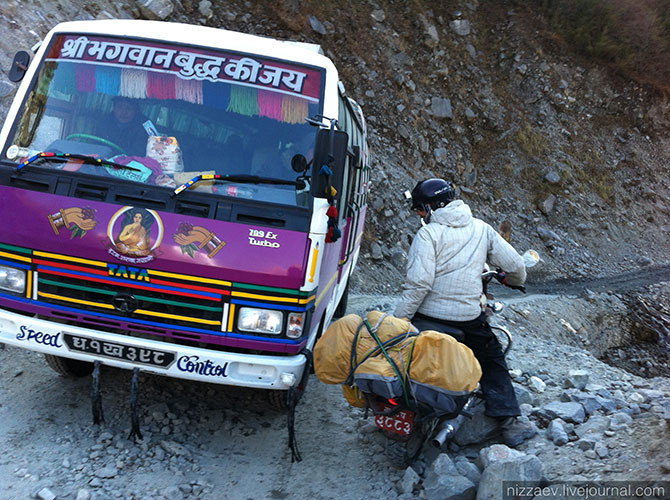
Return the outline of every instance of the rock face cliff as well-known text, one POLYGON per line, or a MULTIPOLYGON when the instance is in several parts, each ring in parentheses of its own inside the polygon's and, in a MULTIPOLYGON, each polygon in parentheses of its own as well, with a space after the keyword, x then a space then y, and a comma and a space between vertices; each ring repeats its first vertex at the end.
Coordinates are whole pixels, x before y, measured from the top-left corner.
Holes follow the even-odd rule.
MULTIPOLYGON (((353 281, 356 288, 367 291, 396 291, 403 276, 406 253, 419 220, 409 212, 402 193, 424 177, 437 176, 451 179, 478 216, 495 226, 505 220, 511 222, 512 242, 520 251, 533 246, 542 254, 544 265, 531 279, 601 275, 665 262, 670 248, 670 106, 664 96, 615 75, 610 69, 574 54, 570 45, 550 31, 543 16, 524 3, 504 1, 489 2, 351 1, 320 3, 292 0, 265 3, 248 1, 138 0, 128 3, 101 1, 87 4, 82 11, 77 1, 9 1, 0 13, 4 36, 0 42, 0 65, 7 69, 16 50, 30 48, 58 21, 109 17, 142 18, 201 24, 267 36, 319 43, 336 64, 348 93, 360 102, 368 119, 372 164, 371 206, 360 265, 353 281)), ((2 75, 0 79, 0 117, 5 115, 15 87, 2 75)))

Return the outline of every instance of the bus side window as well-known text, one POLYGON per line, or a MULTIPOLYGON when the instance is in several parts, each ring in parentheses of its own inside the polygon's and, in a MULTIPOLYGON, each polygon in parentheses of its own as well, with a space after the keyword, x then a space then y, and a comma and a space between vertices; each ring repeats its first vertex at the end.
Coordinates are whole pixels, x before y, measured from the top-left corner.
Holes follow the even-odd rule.
POLYGON ((346 215, 351 216, 357 210, 356 205, 356 195, 359 189, 358 184, 358 169, 355 161, 354 150, 358 129, 351 113, 351 110, 347 107, 346 112, 349 137, 349 143, 348 147, 350 154, 348 156, 347 167, 348 179, 349 179, 346 199, 347 203, 346 215))

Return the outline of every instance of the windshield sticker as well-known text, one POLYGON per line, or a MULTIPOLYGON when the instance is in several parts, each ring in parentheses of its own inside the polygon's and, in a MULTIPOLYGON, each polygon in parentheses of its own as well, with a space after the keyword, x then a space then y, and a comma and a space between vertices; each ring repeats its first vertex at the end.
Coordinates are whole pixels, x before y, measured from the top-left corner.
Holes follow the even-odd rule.
POLYGON ((157 249, 161 243, 163 236, 163 223, 155 211, 143 208, 124 207, 113 215, 108 224, 107 235, 108 239, 107 246, 108 253, 114 257, 124 262, 136 264, 146 263, 155 259, 157 249))
POLYGON ((87 231, 91 230, 96 226, 97 222, 95 218, 96 209, 75 207, 71 207, 66 209, 60 209, 57 213, 46 215, 54 234, 59 235, 59 229, 64 228, 70 230, 70 240, 76 237, 83 238, 87 231))
POLYGON ((194 253, 202 249, 206 251, 207 255, 211 260, 218 251, 226 245, 225 241, 220 240, 214 233, 200 226, 194 226, 187 222, 181 222, 177 228, 177 232, 173 234, 173 238, 176 243, 180 245, 182 253, 194 258, 194 253))
POLYGON ((271 231, 267 231, 255 229, 249 229, 249 244, 255 246, 259 246, 271 248, 280 248, 280 244, 277 240, 278 234, 271 231))
POLYGON ((312 69, 241 55, 210 51, 202 49, 167 46, 140 41, 123 41, 93 37, 70 35, 58 36, 49 52, 47 60, 64 61, 78 61, 117 67, 137 67, 156 72, 171 73, 184 80, 207 80, 212 82, 227 81, 302 97, 314 101, 318 100, 320 89, 320 72, 312 69))
POLYGON ((136 182, 147 182, 152 176, 157 177, 153 170, 139 161, 132 159, 132 157, 121 156, 117 157, 123 161, 118 162, 116 157, 111 160, 123 165, 131 166, 135 170, 129 169, 125 169, 112 166, 104 166, 103 168, 112 176, 136 182))

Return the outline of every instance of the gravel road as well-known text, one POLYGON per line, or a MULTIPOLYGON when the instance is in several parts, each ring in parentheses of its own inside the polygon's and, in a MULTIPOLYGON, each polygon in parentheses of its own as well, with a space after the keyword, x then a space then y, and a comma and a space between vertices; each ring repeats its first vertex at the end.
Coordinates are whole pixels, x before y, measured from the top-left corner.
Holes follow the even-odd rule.
POLYGON ((141 417, 144 440, 136 444, 127 439, 130 427, 129 402, 130 372, 105 367, 101 374, 105 423, 98 426, 91 423, 90 377, 69 380, 54 373, 39 354, 8 346, 0 352, 0 432, 4 439, 0 461, 0 500, 33 499, 41 490, 47 499, 49 492, 61 499, 154 499, 201 498, 205 499, 366 498, 387 498, 400 472, 389 468, 382 458, 380 444, 370 446, 360 428, 366 424, 358 410, 351 410, 342 397, 339 386, 326 386, 311 376, 307 392, 296 412, 296 434, 303 461, 292 463, 287 443, 287 419, 285 414, 266 409, 258 394, 143 374, 140 378, 141 417))
MULTIPOLYGON (((587 289, 594 291, 615 291, 619 293, 640 288, 650 284, 670 281, 670 264, 645 267, 626 272, 597 278, 564 278, 535 284, 531 282, 526 284, 532 293, 545 294, 578 294, 587 289)), ((502 289, 505 296, 511 295, 511 291, 507 289, 502 289)))
MULTIPOLYGON (((214 499, 274 500, 291 499, 384 499, 397 497, 395 485, 405 472, 391 468, 384 454, 385 441, 362 411, 347 406, 338 386, 327 386, 311 375, 306 393, 296 412, 296 435, 303 461, 291 463, 286 414, 269 409, 259 392, 140 374, 140 418, 144 440, 135 443, 127 438, 130 428, 129 395, 131 372, 103 367, 101 381, 105 423, 93 426, 91 415, 91 378, 67 379, 52 372, 40 354, 8 346, 0 351, 0 434, 4 437, 0 462, 0 500, 46 499, 84 500, 129 499, 133 500, 214 499)), ((600 362, 584 350, 559 343, 548 327, 561 330, 561 313, 566 314, 575 300, 566 298, 562 305, 553 298, 517 294, 506 318, 518 335, 518 344, 512 353, 510 367, 529 374, 545 374, 560 384, 540 397, 540 404, 559 398, 561 378, 576 365, 590 371, 593 382, 623 388, 669 386, 668 379, 642 380, 600 362)), ((659 463, 670 467, 670 456, 658 450, 649 455, 645 436, 662 440, 663 430, 653 421, 652 432, 646 427, 613 437, 625 452, 602 464, 593 462, 583 470, 623 479, 658 470, 659 463), (624 465, 635 463, 636 472, 624 465)), ((556 448, 542 436, 528 445, 545 462, 545 470, 559 476, 576 472, 574 449, 556 448)), ((394 299, 390 297, 351 294, 348 311, 362 314, 368 308, 392 310, 394 299)), ((430 449, 426 462, 436 454, 430 449)))

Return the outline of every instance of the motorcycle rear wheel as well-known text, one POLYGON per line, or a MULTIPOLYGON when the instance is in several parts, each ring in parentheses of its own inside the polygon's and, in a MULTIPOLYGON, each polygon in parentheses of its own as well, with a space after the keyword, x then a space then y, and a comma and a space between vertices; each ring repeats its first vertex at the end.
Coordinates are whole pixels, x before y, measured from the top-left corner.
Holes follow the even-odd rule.
POLYGON ((386 456, 391 465, 398 469, 404 469, 412 465, 421 453, 426 437, 420 425, 410 436, 408 440, 404 441, 400 441, 390 438, 387 439, 386 456))

